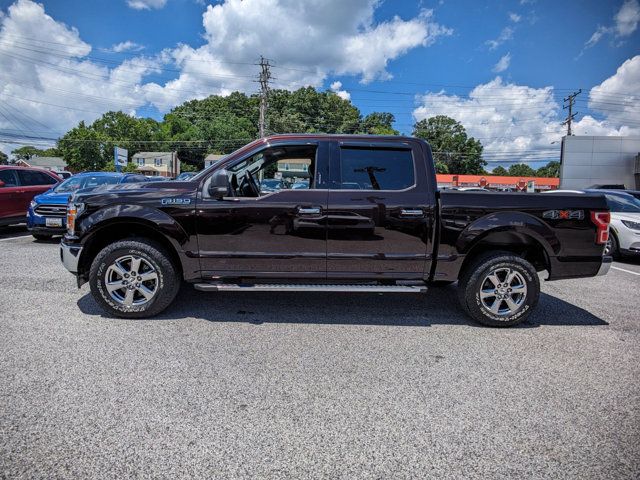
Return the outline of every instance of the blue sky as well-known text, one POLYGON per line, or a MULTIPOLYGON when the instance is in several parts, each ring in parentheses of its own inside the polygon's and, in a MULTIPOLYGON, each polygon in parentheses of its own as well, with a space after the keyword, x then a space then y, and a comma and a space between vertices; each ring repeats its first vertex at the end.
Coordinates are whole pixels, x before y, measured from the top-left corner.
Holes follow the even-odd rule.
MULTIPOLYGON (((327 0, 321 5, 295 0, 232 0, 208 2, 197 0, 51 0, 34 3, 30 0, 0 1, 0 100, 10 105, 0 112, 0 132, 24 132, 51 137, 83 120, 91 121, 103 111, 116 109, 157 118, 180 102, 210 93, 225 94, 236 89, 252 93, 257 87, 250 77, 258 72, 252 64, 262 54, 274 60, 275 85, 292 89, 305 84, 337 91, 366 113, 377 110, 395 113, 397 129, 409 134, 415 120, 443 113, 462 121, 470 134, 482 139, 490 162, 530 161, 536 164, 559 155, 556 142, 561 138, 562 97, 582 87, 577 106, 576 133, 606 135, 639 134, 640 59, 639 6, 637 0, 563 2, 535 0, 455 1, 327 0)), ((0 148, 6 152, 16 147, 14 143, 3 143, 0 135, 0 148)))

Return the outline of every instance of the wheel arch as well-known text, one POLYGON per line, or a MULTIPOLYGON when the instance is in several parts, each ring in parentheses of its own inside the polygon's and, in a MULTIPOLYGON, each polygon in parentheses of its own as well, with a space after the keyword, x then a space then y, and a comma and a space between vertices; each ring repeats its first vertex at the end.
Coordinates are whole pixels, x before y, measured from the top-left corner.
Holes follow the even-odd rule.
POLYGON ((550 257, 555 256, 560 248, 560 242, 550 227, 531 215, 519 212, 503 212, 485 216, 468 225, 459 237, 456 247, 459 252, 465 255, 461 268, 461 272, 476 258, 483 253, 497 250, 511 252, 529 261, 538 271, 551 269, 550 257))
POLYGON ((154 223, 143 219, 125 217, 106 221, 93 227, 91 233, 86 236, 78 263, 78 284, 80 285, 88 281, 91 264, 98 253, 106 246, 120 240, 136 238, 143 238, 151 240, 159 244, 168 252, 171 261, 183 278, 183 271, 180 253, 175 241, 166 236, 154 223))

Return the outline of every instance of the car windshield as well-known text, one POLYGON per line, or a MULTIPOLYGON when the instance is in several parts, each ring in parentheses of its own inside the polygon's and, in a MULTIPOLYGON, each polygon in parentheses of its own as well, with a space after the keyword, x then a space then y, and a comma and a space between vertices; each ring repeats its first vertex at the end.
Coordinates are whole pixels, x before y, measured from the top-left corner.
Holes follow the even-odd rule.
POLYGON ((636 213, 640 213, 640 201, 634 197, 630 195, 623 195, 607 194, 606 196, 609 207, 612 212, 636 213))
POLYGON ((82 176, 74 176, 66 180, 56 187, 54 191, 58 193, 64 193, 73 192, 81 189, 90 188, 94 188, 100 185, 109 184, 117 184, 121 178, 114 176, 84 175, 82 176))

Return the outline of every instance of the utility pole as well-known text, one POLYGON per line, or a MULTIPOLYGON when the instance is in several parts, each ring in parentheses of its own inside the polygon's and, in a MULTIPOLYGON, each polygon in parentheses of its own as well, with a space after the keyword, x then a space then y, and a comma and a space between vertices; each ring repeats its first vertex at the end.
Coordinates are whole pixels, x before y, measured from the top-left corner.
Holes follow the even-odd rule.
POLYGON ((576 97, 581 93, 581 89, 577 90, 579 91, 573 93, 567 97, 563 99, 563 109, 568 109, 568 115, 562 125, 567 125, 567 135, 571 137, 572 133, 571 126, 573 118, 578 114, 573 112, 573 107, 576 97))
POLYGON ((261 56, 259 66, 262 68, 258 77, 258 81, 260 84, 260 99, 259 122, 259 134, 261 138, 265 136, 266 128, 266 116, 268 105, 269 82, 271 78, 270 66, 269 60, 261 56))

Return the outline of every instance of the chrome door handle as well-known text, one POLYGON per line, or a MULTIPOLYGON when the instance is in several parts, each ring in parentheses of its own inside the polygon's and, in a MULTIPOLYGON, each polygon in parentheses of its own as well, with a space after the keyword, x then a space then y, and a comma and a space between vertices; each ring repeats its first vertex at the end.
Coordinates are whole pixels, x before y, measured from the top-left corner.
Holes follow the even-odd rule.
POLYGON ((400 215, 403 217, 423 217, 424 213, 422 209, 401 209, 400 215))
POLYGON ((298 210, 298 214, 305 215, 309 215, 318 214, 322 213, 320 207, 299 207, 298 210))

